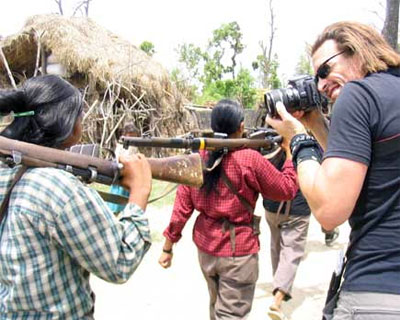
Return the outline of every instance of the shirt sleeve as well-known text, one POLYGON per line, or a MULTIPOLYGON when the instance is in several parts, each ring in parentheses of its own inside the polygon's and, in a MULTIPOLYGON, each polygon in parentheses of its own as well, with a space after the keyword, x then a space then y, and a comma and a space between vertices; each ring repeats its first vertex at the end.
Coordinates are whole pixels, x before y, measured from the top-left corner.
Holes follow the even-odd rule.
POLYGON ((327 150, 324 154, 324 159, 330 157, 337 157, 349 159, 369 165, 371 153, 372 138, 373 134, 370 128, 371 121, 370 117, 371 111, 375 105, 374 99, 370 92, 360 84, 355 82, 350 82, 344 86, 338 99, 334 105, 329 133, 327 150))
POLYGON ((250 168, 253 173, 248 178, 252 180, 248 182, 251 185, 256 186, 258 192, 265 198, 276 201, 282 201, 294 199, 298 190, 297 176, 291 160, 286 160, 281 170, 280 171, 273 166, 270 161, 258 154, 255 154, 254 159, 253 167, 250 168))
POLYGON ((194 210, 194 205, 191 198, 190 193, 190 187, 182 185, 180 185, 177 190, 172 214, 169 225, 164 232, 163 235, 173 243, 178 242, 182 236, 182 231, 187 222, 191 216, 194 210))
POLYGON ((150 232, 147 218, 143 210, 135 204, 128 204, 117 220, 95 190, 82 186, 74 188, 65 207, 64 212, 55 219, 55 230, 52 236, 57 243, 75 260, 86 270, 107 281, 115 283, 121 283, 126 282, 136 269, 151 245, 150 232))

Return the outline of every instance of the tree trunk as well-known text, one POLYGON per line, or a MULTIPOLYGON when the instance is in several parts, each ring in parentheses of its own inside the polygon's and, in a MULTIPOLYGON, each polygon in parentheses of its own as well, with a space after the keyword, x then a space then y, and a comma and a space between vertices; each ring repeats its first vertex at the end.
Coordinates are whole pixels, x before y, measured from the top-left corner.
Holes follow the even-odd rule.
POLYGON ((399 13, 399 6, 400 0, 386 0, 386 15, 384 24, 382 34, 389 44, 396 50, 398 50, 398 35, 399 13))

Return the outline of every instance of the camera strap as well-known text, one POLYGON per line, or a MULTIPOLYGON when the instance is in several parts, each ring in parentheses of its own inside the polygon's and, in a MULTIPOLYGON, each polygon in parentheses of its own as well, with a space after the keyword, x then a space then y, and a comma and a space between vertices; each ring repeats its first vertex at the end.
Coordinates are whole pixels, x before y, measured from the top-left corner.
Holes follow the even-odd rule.
MULTIPOLYGON (((351 251, 359 241, 361 239, 378 225, 385 217, 385 215, 381 215, 374 223, 369 225, 363 232, 353 239, 349 244, 345 254, 342 259, 343 263, 341 270, 336 269, 332 276, 330 285, 327 296, 325 307, 323 311, 324 316, 322 320, 327 320, 331 319, 339 294, 344 272, 348 261, 347 257, 348 257, 351 251)), ((387 139, 378 143, 374 143, 372 147, 372 157, 386 157, 386 155, 397 154, 400 149, 400 136, 395 136, 390 139, 387 139)), ((392 210, 389 209, 385 212, 389 212, 392 210)))

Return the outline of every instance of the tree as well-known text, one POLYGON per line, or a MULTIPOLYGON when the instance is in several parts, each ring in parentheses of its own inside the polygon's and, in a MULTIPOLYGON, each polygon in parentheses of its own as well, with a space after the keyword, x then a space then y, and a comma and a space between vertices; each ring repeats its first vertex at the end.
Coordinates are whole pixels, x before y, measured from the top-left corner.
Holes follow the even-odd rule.
POLYGON ((182 44, 184 45, 179 45, 177 51, 179 55, 179 62, 184 65, 189 77, 193 79, 197 79, 202 75, 200 70, 202 62, 204 58, 204 54, 201 49, 193 44, 182 44))
POLYGON ((237 64, 236 59, 238 54, 242 53, 245 47, 242 42, 242 34, 239 26, 237 22, 232 22, 228 24, 224 24, 219 28, 213 31, 213 37, 209 44, 209 49, 215 48, 214 61, 218 61, 222 68, 221 69, 223 73, 231 72, 232 76, 232 79, 235 79, 235 68, 237 64), (225 50, 229 50, 231 53, 230 59, 232 64, 224 67, 221 62, 221 58, 225 55, 225 50))
POLYGON ((140 44, 139 48, 143 51, 150 56, 153 56, 155 52, 155 47, 153 43, 149 41, 144 41, 140 44))
POLYGON ((309 50, 307 49, 309 46, 310 45, 306 45, 306 47, 305 52, 301 55, 296 67, 296 74, 299 75, 309 75, 313 74, 313 70, 311 62, 310 56, 307 51, 309 50))
POLYGON ((63 11, 62 0, 53 0, 56 2, 60 15, 63 15, 64 13, 63 11))
POLYGON ((195 103, 203 104, 210 101, 214 101, 224 98, 233 98, 239 100, 245 107, 252 107, 255 102, 255 98, 257 93, 254 87, 255 82, 249 71, 241 67, 237 73, 237 56, 242 53, 245 47, 242 42, 242 34, 239 26, 237 22, 232 22, 228 24, 224 24, 219 28, 213 31, 213 38, 209 40, 205 51, 193 44, 183 44, 178 47, 179 61, 184 67, 183 72, 178 72, 174 70, 174 76, 180 85, 184 85, 186 92, 194 93, 197 91, 198 95, 194 97, 195 103), (189 76, 185 82, 184 72, 189 76), (192 89, 187 92, 187 88, 192 89))
POLYGON ((393 48, 397 50, 398 48, 398 36, 399 14, 399 4, 400 0, 386 0, 386 14, 382 34, 384 37, 393 48))
POLYGON ((259 70, 261 78, 262 86, 268 89, 273 89, 280 82, 277 75, 278 57, 277 55, 272 56, 274 38, 276 30, 274 23, 275 19, 275 16, 273 8, 273 0, 269 0, 269 12, 270 20, 269 29, 270 33, 268 46, 261 40, 259 44, 261 49, 261 54, 256 57, 256 61, 252 62, 253 70, 259 70))
POLYGON ((83 0, 77 3, 79 4, 76 5, 74 10, 72 16, 75 16, 78 11, 81 11, 85 17, 88 17, 89 15, 89 10, 90 2, 93 0, 83 0))
MULTIPOLYGON (((89 10, 90 2, 93 0, 83 0, 79 1, 74 5, 73 10, 72 16, 74 16, 79 12, 81 12, 83 16, 88 17, 89 15, 89 10)), ((64 15, 63 3, 63 0, 54 0, 57 5, 59 14, 62 15, 64 15)))

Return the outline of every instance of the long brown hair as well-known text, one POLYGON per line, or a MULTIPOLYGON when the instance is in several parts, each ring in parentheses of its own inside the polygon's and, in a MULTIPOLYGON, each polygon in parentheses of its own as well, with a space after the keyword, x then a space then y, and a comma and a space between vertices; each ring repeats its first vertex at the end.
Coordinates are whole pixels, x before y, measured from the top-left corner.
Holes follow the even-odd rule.
POLYGON ((400 56, 375 29, 367 25, 358 22, 348 21, 342 21, 330 25, 323 30, 311 48, 311 55, 313 55, 322 45, 326 40, 334 40, 337 44, 339 51, 345 51, 346 55, 351 56, 356 55, 361 63, 362 71, 366 74, 380 71, 384 71, 391 67, 400 67, 400 56))

